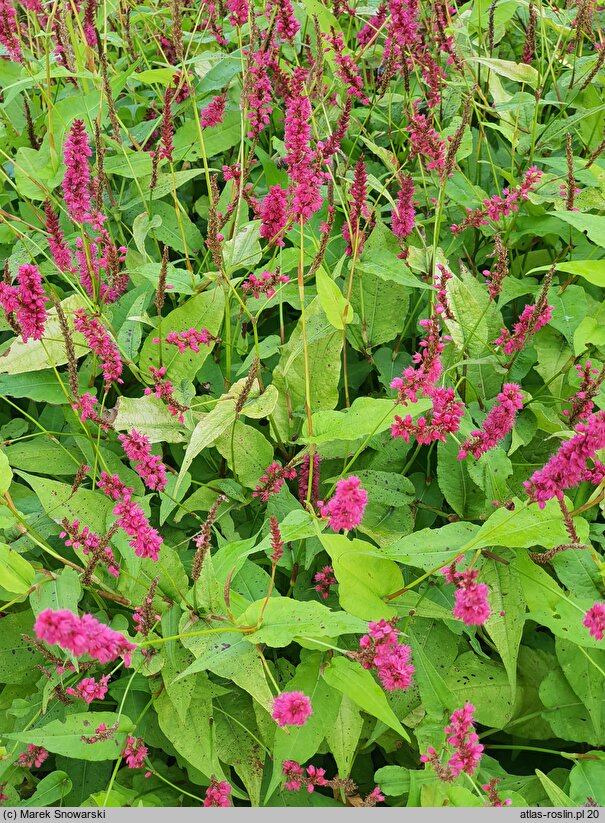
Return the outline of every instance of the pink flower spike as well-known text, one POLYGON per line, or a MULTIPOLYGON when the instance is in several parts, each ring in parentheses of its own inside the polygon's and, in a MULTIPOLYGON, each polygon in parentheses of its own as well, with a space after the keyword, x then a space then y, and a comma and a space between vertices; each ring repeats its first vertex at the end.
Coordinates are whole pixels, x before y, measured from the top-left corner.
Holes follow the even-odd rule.
POLYGON ((584 626, 588 628, 591 636, 598 640, 602 640, 605 634, 605 603, 601 602, 596 602, 586 613, 582 622, 584 626))
POLYGON ((26 751, 21 753, 17 761, 19 766, 26 768, 40 768, 50 754, 44 747, 29 744, 26 751))
POLYGON ((152 490, 163 491, 167 483, 166 468, 160 456, 152 455, 150 440, 144 435, 133 429, 129 434, 118 435, 125 453, 134 463, 136 461, 135 469, 147 487, 152 490))
POLYGON ((303 726, 313 712, 310 699, 302 692, 296 691, 291 692, 283 692, 273 699, 272 716, 281 728, 288 725, 303 726))
POLYGON ((329 525, 334 531, 349 530, 359 525, 363 518, 364 511, 368 501, 367 491, 362 488, 360 479, 356 476, 352 475, 347 478, 341 478, 336 485, 334 495, 328 503, 320 507, 320 516, 329 518, 329 525))
POLYGON ((88 160, 92 154, 83 119, 75 119, 65 140, 63 148, 63 156, 66 169, 63 181, 64 200, 70 217, 74 222, 84 223, 92 221, 91 178, 90 168, 88 160))
POLYGON ((464 459, 469 452, 476 458, 495 447, 513 428, 517 412, 523 405, 523 395, 518 384, 504 384, 502 391, 498 394, 496 402, 486 417, 482 429, 471 432, 471 437, 463 443, 458 454, 458 459, 464 459))
POLYGON ((232 790, 231 785, 225 781, 219 781, 213 775, 210 785, 206 791, 203 803, 204 807, 229 807, 232 805, 229 796, 232 790))
POLYGON ((130 662, 130 654, 136 647, 120 633, 113 630, 89 614, 80 616, 66 609, 56 610, 48 608, 39 614, 34 625, 34 631, 37 638, 51 645, 55 644, 79 657, 86 654, 102 663, 111 662, 122 656, 127 666, 130 662))
POLYGON ((101 366, 105 382, 105 389, 109 388, 112 382, 123 383, 121 377, 123 366, 119 351, 106 329, 95 316, 86 313, 84 309, 80 308, 76 310, 74 317, 74 328, 84 336, 90 348, 97 356, 101 362, 101 366))
POLYGON ((600 411, 589 416, 586 421, 576 426, 576 434, 570 439, 562 443, 558 450, 550 459, 544 467, 533 474, 529 481, 524 482, 525 489, 532 500, 538 503, 540 508, 544 508, 547 501, 553 498, 563 499, 565 490, 577 486, 580 482, 587 481, 597 485, 605 476, 605 466, 594 458, 601 448, 605 448, 605 411, 600 411), (593 469, 587 465, 590 459, 593 463, 593 469))
MULTIPOLYGON (((226 94, 221 94, 221 95, 214 97, 210 103, 201 111, 200 118, 201 127, 210 128, 222 124, 225 110, 226 100, 226 94)), ((246 7, 246 16, 247 14, 247 5, 246 7)))
POLYGON ((145 759, 148 753, 148 748, 145 746, 141 737, 135 738, 131 736, 128 736, 126 746, 123 753, 128 768, 132 769, 141 768, 144 764, 145 759))

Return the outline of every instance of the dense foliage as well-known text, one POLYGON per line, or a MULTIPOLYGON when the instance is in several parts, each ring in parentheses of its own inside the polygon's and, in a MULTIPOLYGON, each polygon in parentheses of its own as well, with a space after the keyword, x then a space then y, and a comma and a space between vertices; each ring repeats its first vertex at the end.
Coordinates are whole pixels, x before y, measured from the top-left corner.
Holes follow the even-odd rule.
POLYGON ((0 796, 7 805, 65 805, 564 806, 605 804, 605 577, 603 524, 605 424, 605 167, 602 8, 592 0, 524 1, 357 0, 172 0, 171 4, 83 0, 0 0, 0 261, 5 261, 0 293, 0 796))

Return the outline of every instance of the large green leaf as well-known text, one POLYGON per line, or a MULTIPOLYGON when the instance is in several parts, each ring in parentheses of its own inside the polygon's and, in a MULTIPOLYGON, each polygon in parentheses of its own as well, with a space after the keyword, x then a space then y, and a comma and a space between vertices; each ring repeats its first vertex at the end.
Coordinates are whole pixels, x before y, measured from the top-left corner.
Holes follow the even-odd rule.
POLYGON ((26 560, 4 543, 0 543, 0 586, 10 592, 17 594, 23 594, 27 592, 33 583, 35 572, 33 566, 26 560))
POLYGON ((362 668, 361 664, 341 656, 336 656, 324 670, 324 678, 329 685, 346 695, 363 710, 372 716, 382 721, 409 742, 409 736, 399 721, 388 703, 384 692, 374 679, 370 672, 362 668))
MULTIPOLYGON (((312 413, 322 410, 335 408, 338 401, 338 389, 340 374, 340 355, 343 343, 342 333, 335 329, 328 320, 323 311, 319 298, 315 298, 305 310, 306 359, 310 376, 309 387, 309 404, 312 413)), ((274 411, 274 418, 280 436, 289 439, 292 426, 289 408, 294 412, 304 411, 306 396, 305 367, 305 348, 303 336, 303 323, 301 317, 289 339, 282 349, 282 353, 273 373, 273 382, 279 393, 279 400, 274 411)))
POLYGON ((113 712, 85 712, 70 715, 64 720, 54 720, 43 726, 5 735, 9 739, 44 747, 51 752, 80 759, 96 761, 117 759, 121 755, 127 735, 135 729, 134 724, 126 715, 113 712), (117 722, 117 727, 111 739, 87 743, 81 738, 94 736, 97 728, 103 723, 109 729, 117 722))
POLYGON ((244 635, 249 642, 255 644, 263 643, 276 648, 287 646, 296 637, 325 638, 335 638, 342 634, 364 633, 367 628, 366 622, 345 612, 335 612, 317 601, 297 601, 286 597, 270 598, 263 610, 265 599, 252 603, 237 621, 241 626, 256 626, 262 611, 262 621, 259 628, 244 635))
POLYGON ((391 619, 396 613, 395 607, 384 600, 385 596, 403 588, 404 582, 402 572, 393 560, 381 558, 379 551, 370 544, 360 539, 350 540, 342 535, 322 533, 320 539, 323 546, 331 557, 335 575, 339 585, 339 600, 341 605, 347 612, 365 620, 391 619))
POLYGON ((175 346, 164 343, 160 345, 153 342, 154 338, 164 338, 168 332, 179 332, 192 328, 197 330, 206 329, 214 335, 218 335, 223 321, 224 309, 224 291, 220 288, 212 288, 207 291, 190 298, 163 318, 161 326, 151 331, 148 335, 141 351, 140 368, 148 374, 150 366, 157 368, 164 364, 166 368, 166 377, 177 385, 182 381, 192 382, 211 352, 211 347, 202 345, 197 353, 190 350, 180 353, 175 346))

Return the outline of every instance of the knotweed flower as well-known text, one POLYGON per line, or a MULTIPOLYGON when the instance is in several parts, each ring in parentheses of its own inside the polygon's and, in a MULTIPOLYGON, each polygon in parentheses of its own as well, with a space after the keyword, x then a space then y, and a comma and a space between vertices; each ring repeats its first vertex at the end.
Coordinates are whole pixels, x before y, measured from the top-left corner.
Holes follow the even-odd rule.
POLYGON ((138 474, 149 489, 160 491, 164 490, 167 482, 166 469, 160 456, 151 454, 151 444, 148 437, 133 429, 129 434, 119 435, 124 451, 131 461, 136 462, 135 468, 138 474))
POLYGON ((63 187, 64 199, 70 218, 76 222, 84 223, 92 221, 91 178, 90 168, 88 160, 92 153, 83 119, 75 119, 65 140, 63 148, 63 156, 66 169, 63 181, 63 187))
POLYGON ((416 213, 414 208, 413 197, 415 189, 411 175, 405 175, 400 178, 400 189, 397 196, 397 206, 392 210, 391 217, 391 227, 394 234, 400 239, 404 239, 414 230, 416 213))
POLYGON ((598 640, 602 640, 605 633, 605 603, 600 602, 596 602, 586 613, 583 620, 583 625, 588 628, 591 636, 598 640))
POLYGON ((272 96, 272 85, 268 72, 268 68, 271 62, 271 55, 267 52, 260 50, 248 54, 246 78, 244 88, 244 100, 248 108, 247 116, 250 121, 247 137, 252 138, 258 137, 262 130, 268 125, 273 107, 271 102, 272 96))
POLYGON ((464 412, 464 403, 456 401, 454 390, 450 387, 431 390, 430 396, 433 403, 433 409, 430 418, 422 416, 414 423, 412 416, 408 414, 404 419, 397 414, 391 427, 391 433, 394 438, 401 437, 407 443, 411 436, 415 437, 418 443, 425 445, 437 441, 446 442, 447 434, 457 432, 464 412))
POLYGON ((296 476, 296 470, 292 468, 282 467, 280 463, 273 461, 267 468, 256 485, 255 489, 252 493, 252 497, 260 497, 262 502, 267 502, 270 496, 278 493, 282 486, 285 479, 294 479, 296 476))
POLYGON ((288 195, 286 190, 282 189, 280 185, 270 186, 269 192, 262 201, 260 207, 260 217, 261 221, 260 236, 268 240, 270 245, 285 246, 283 235, 287 226, 290 212, 288 204, 288 195))
POLYGON ((294 10, 289 0, 270 0, 268 7, 268 16, 275 15, 275 28, 277 36, 283 40, 292 41, 299 29, 300 25, 294 15, 294 10))
POLYGON ((342 33, 336 32, 332 26, 329 35, 324 35, 332 48, 334 52, 334 60, 336 67, 336 73, 344 83, 347 90, 347 94, 359 99, 364 104, 369 102, 363 90, 363 79, 357 69, 355 61, 352 56, 344 51, 345 47, 342 33))
POLYGON ((47 608, 39 614, 34 625, 34 630, 37 638, 51 645, 55 644, 79 657, 86 654, 102 663, 111 662, 122 656, 126 665, 130 665, 130 652, 137 647, 131 643, 120 633, 113 630, 89 614, 80 616, 66 609, 56 610, 47 608))
POLYGON ((471 431, 471 437, 464 441, 458 454, 458 459, 464 459, 470 452, 476 459, 493 448, 512 430, 517 412, 523 405, 523 395, 518 384, 504 384, 502 391, 498 394, 496 402, 488 414, 481 429, 471 431))
POLYGON ((474 774, 482 755, 484 748, 480 743, 473 724, 473 714, 476 709, 468 701, 463 708, 452 712, 449 725, 445 727, 445 732, 448 736, 447 741, 456 750, 449 760, 448 765, 455 777, 463 772, 470 775, 474 774))
POLYGON ((61 228, 58 217, 54 211, 48 198, 45 202, 45 221, 46 229, 49 234, 48 242, 55 263, 60 270, 66 272, 72 271, 72 260, 71 253, 64 239, 64 234, 61 228))
POLYGON ((284 786, 285 789, 291 791, 298 791, 304 786, 308 793, 313 793, 315 786, 324 786, 329 785, 329 781, 325 779, 325 770, 311 765, 306 768, 306 773, 302 766, 296 761, 287 760, 282 763, 282 772, 286 779, 284 786))
POLYGON ((229 22, 234 26, 240 26, 245 24, 248 19, 248 4, 247 0, 227 0, 227 8, 229 12, 229 22))
POLYGON ((0 43, 6 50, 9 60, 19 63, 22 61, 22 53, 21 44, 18 36, 19 28, 19 24, 16 11, 11 0, 0 0, 0 43))
POLYGON ((231 785, 225 781, 219 781, 213 775, 210 786, 206 789, 205 798, 203 802, 204 807, 231 807, 231 802, 229 796, 232 790, 231 785))
POLYGON ((251 274, 242 284, 243 291, 247 292, 251 291, 255 299, 259 299, 260 295, 263 294, 269 299, 274 296, 276 292, 274 287, 280 283, 286 283, 290 281, 288 275, 283 275, 278 271, 264 271, 258 276, 251 274))
POLYGON ((108 690, 107 686, 110 676, 105 674, 98 682, 93 678, 84 678, 75 688, 71 687, 66 688, 66 693, 77 698, 82 699, 85 703, 90 704, 94 699, 103 700, 108 690))
POLYGON ((439 779, 445 782, 450 782, 463 772, 469 775, 473 775, 481 759, 484 748, 479 742, 473 723, 474 706, 467 702, 463 708, 453 712, 450 718, 450 722, 445 728, 448 744, 454 748, 454 752, 445 765, 440 762, 439 756, 433 747, 429 747, 426 754, 421 755, 420 761, 424 763, 430 763, 434 768, 439 779))
POLYGON ((533 474, 529 481, 524 482, 525 489, 532 500, 538 503, 540 508, 544 508, 547 501, 553 498, 563 499, 565 490, 573 487, 584 481, 599 484, 605 475, 605 466, 595 459, 596 452, 605 447, 605 411, 600 411, 587 418, 585 423, 578 424, 575 430, 576 434, 570 439, 562 443, 558 450, 550 459, 544 467, 533 474), (593 468, 589 468, 588 460, 593 460, 593 468))
POLYGON ((314 575, 315 590, 321 595, 322 599, 327 599, 329 595, 331 586, 337 584, 337 580, 334 576, 334 570, 332 566, 327 565, 314 575))
POLYGON ((129 544, 134 550, 136 556, 147 558, 157 561, 162 542, 162 536, 149 523, 141 507, 132 501, 133 489, 126 486, 120 479, 118 475, 109 475, 102 471, 98 485, 110 499, 117 501, 111 513, 118 517, 117 526, 122 529, 132 538, 129 544))
MULTIPOLYGON (((225 110, 226 100, 226 93, 214 97, 210 103, 201 111, 200 120, 202 127, 213 127, 222 124, 225 110)), ((247 15, 247 3, 246 6, 246 17, 247 15)))
POLYGON ((538 304, 528 304, 525 307, 518 320, 514 325, 512 335, 506 328, 502 328, 500 337, 495 341, 495 345, 501 346, 504 352, 510 355, 517 351, 521 351, 529 338, 550 321, 552 317, 553 306, 549 305, 542 307, 538 307, 538 304))
POLYGON ((483 201, 483 207, 476 210, 467 209, 467 215, 463 222, 451 226, 452 232, 458 233, 468 227, 479 227, 488 224, 490 220, 497 223, 502 217, 510 215, 518 210, 520 203, 527 200, 530 192, 536 188, 543 174, 537 167, 533 166, 528 169, 522 183, 514 189, 505 188, 501 191, 503 196, 495 195, 483 201))
MULTIPOLYGON (((298 485, 298 498, 302 505, 305 505, 307 497, 311 459, 308 452, 304 457, 299 470, 298 485)), ((321 457, 316 451, 313 455, 313 464, 310 501, 311 505, 315 507, 319 494, 321 457)))
POLYGON ((123 364, 118 349, 105 328, 94 316, 87 314, 85 310, 81 308, 76 310, 74 317, 74 328, 84 336, 91 350, 100 360, 105 383, 105 389, 109 388, 112 382, 122 383, 121 376, 123 368, 123 364))
MULTIPOLYGON (((149 395, 153 394, 159 399, 165 400, 169 411, 171 415, 177 417, 180 423, 184 423, 184 413, 189 407, 181 404, 174 395, 174 389, 171 381, 164 379, 166 374, 166 368, 163 366, 157 369, 150 365, 150 370, 154 384, 154 388, 145 387, 144 394, 149 395)), ((159 340, 157 337, 154 342, 159 340)))
POLYGON ((407 128, 410 142, 410 159, 417 157, 425 158, 427 162, 426 166, 427 170, 443 171, 445 165, 446 145, 434 128, 426 115, 418 113, 418 100, 413 106, 409 118, 409 124, 407 128))
POLYGON ((276 517, 272 515, 270 518, 270 525, 271 547, 273 550, 271 557, 272 563, 277 564, 283 555, 283 541, 279 527, 279 525, 276 517))
POLYGON ((125 749, 123 755, 126 761, 127 767, 132 769, 141 768, 144 764, 145 759, 148 753, 148 748, 145 746, 141 737, 135 738, 132 736, 128 736, 125 749))
POLYGON ((291 692, 283 692, 273 699, 272 716, 275 721, 282 727, 290 725, 303 726, 311 715, 313 713, 310 699, 303 692, 297 691, 291 692))
POLYGON ((30 339, 39 340, 43 336, 47 315, 45 304, 47 300, 42 283, 42 277, 36 265, 25 264, 19 267, 17 277, 18 286, 16 287, 0 282, 0 302, 7 314, 15 313, 22 339, 25 343, 30 339))
POLYGON ((44 747, 36 746, 32 744, 29 744, 26 751, 21 753, 17 761, 19 766, 26 768, 41 767, 50 754, 44 747))
POLYGON ((365 242, 364 232, 360 230, 361 217, 368 219, 370 215, 365 201, 367 194, 367 175, 365 163, 362 156, 355 165, 353 181, 350 191, 351 201, 348 220, 343 223, 342 234, 347 244, 344 252, 349 256, 362 253, 365 242))
POLYGON ((450 566, 442 570, 442 573, 450 583, 456 584, 455 603, 452 613, 456 618, 461 620, 467 625, 483 625, 492 613, 488 601, 489 589, 486 584, 477 583, 478 571, 470 569, 458 571, 455 564, 462 558, 457 558, 450 566))
POLYGON ((375 669, 384 688, 388 691, 399 689, 404 690, 410 687, 415 667, 410 663, 411 651, 410 646, 399 643, 400 631, 394 627, 393 622, 382 619, 377 622, 370 622, 368 628, 368 634, 362 636, 359 641, 360 649, 355 656, 366 670, 375 669))
POLYGON ((346 478, 341 478, 337 483, 333 497, 327 504, 319 503, 321 516, 329 519, 329 525, 335 532, 344 529, 349 530, 359 525, 363 518, 364 511, 368 501, 367 491, 361 487, 361 480, 356 476, 352 475, 346 478))

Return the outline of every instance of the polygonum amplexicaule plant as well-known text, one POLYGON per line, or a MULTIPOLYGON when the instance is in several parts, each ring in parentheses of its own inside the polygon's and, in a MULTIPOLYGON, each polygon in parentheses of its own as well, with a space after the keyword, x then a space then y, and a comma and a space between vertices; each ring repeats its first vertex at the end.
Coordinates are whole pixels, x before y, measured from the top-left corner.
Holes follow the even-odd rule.
POLYGON ((0 701, 0 805, 243 807, 501 806, 586 808, 605 803, 604 736, 599 712, 605 643, 605 268, 604 8, 591 0, 509 3, 396 0, 255 0, 131 2, 0 0, 0 701))

